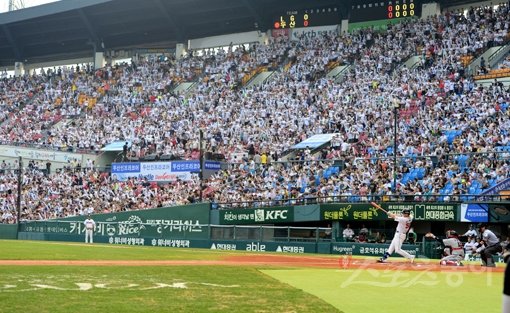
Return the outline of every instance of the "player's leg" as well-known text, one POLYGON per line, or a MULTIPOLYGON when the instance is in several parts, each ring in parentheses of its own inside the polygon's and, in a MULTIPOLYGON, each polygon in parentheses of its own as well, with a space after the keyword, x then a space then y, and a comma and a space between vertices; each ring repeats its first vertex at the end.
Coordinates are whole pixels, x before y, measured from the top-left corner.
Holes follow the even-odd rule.
POLYGON ((498 242, 498 244, 488 247, 482 251, 481 256, 482 254, 482 259, 485 259, 485 265, 488 267, 495 267, 495 264, 492 255, 497 254, 497 253, 502 251, 502 248, 500 244, 498 242))
POLYGON ((487 262, 487 258, 484 252, 485 250, 485 249, 481 251, 480 252, 480 257, 482 262, 481 266, 486 266, 487 262))
POLYGON ((395 252, 399 254, 409 260, 414 261, 414 256, 410 254, 401 248, 406 236, 405 234, 401 234, 398 239, 399 239, 396 244, 395 248, 395 252))
POLYGON ((399 233, 396 233, 388 249, 384 254, 378 261, 378 262, 382 263, 386 262, 387 258, 391 256, 391 254, 395 251, 395 247, 398 241, 399 241, 398 234, 399 233))

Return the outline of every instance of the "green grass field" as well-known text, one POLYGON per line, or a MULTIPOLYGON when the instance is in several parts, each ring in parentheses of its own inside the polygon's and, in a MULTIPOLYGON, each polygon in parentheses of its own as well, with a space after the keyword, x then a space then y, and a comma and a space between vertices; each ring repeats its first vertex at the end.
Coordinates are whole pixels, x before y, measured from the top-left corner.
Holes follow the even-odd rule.
POLYGON ((397 273, 378 270, 341 270, 301 269, 299 270, 262 270, 266 274, 290 285, 320 298, 346 313, 369 312, 407 313, 421 312, 425 313, 436 312, 459 313, 472 312, 497 313, 501 312, 502 279, 503 275, 499 273, 460 273, 404 271, 397 273))
MULTIPOLYGON (((0 312, 249 312, 339 312, 350 313, 449 312, 474 312, 493 313, 500 312, 503 274, 475 271, 461 272, 401 271, 362 269, 356 270, 261 266, 83 266, 22 266, 0 265, 0 312)), ((0 240, 0 259, 7 260, 218 260, 227 255, 251 255, 248 253, 187 249, 102 245, 86 245, 74 243, 0 240)))

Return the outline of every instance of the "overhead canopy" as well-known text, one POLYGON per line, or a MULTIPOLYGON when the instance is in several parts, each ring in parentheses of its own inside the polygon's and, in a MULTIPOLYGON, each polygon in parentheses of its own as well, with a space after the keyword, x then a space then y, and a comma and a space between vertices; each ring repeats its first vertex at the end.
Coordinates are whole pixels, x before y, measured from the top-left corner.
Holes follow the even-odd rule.
POLYGON ((62 0, 48 4, 0 14, 0 66, 12 66, 15 61, 35 63, 90 56, 96 51, 102 51, 110 49, 139 48, 174 48, 176 43, 185 43, 190 39, 258 30, 264 32, 271 27, 274 16, 291 9, 307 8, 322 5, 346 5, 339 0, 317 0, 312 3, 308 0, 130 0, 62 0))
POLYGON ((292 149, 301 149, 310 148, 314 149, 319 147, 331 141, 331 140, 336 134, 337 133, 333 133, 329 134, 320 134, 312 136, 301 142, 293 146, 292 149))
POLYGON ((116 141, 107 145, 100 150, 105 152, 110 151, 123 151, 123 147, 126 142, 128 143, 128 147, 131 147, 131 141, 116 141))
MULTIPOLYGON (((333 7, 337 8, 341 19, 347 18, 352 4, 374 3, 374 0, 195 0, 62 0, 56 2, 0 14, 0 66, 11 66, 17 61, 28 63, 36 63, 74 58, 89 57, 96 51, 130 48, 174 48, 176 43, 184 43, 191 39, 250 31, 265 31, 272 28, 275 17, 292 11, 333 7)), ((447 6, 477 2, 472 0, 438 0, 441 5, 447 6)))

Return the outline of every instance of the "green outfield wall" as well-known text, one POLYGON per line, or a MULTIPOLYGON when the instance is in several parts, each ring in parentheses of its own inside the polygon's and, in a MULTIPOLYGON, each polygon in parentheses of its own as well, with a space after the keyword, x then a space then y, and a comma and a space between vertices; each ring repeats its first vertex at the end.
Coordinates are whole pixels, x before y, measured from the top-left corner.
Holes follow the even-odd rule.
MULTIPOLYGON (((337 229, 312 227, 294 227, 288 225, 307 225, 302 222, 330 222, 357 221, 386 221, 392 223, 384 212, 376 209, 368 203, 337 203, 279 206, 264 208, 255 208, 212 210, 209 203, 93 215, 91 216, 97 222, 94 237, 95 243, 105 243, 109 244, 201 248, 224 250, 262 251, 300 253, 352 254, 357 255, 381 255, 390 244, 342 242, 335 241, 337 229)), ((16 239, 83 242, 85 237, 84 216, 56 220, 25 222, 18 225, 21 232, 17 233, 17 225, 0 225, 0 239, 16 239)), ((451 203, 389 203, 381 202, 381 206, 388 211, 397 213, 404 209, 410 209, 416 221, 441 222, 467 222, 466 217, 470 211, 469 204, 451 203)), ((491 222, 501 222, 508 223, 509 208, 506 202, 495 204, 487 204, 476 209, 471 216, 488 219, 491 215, 491 222)), ((433 258, 437 257, 437 247, 422 243, 415 245, 404 245, 404 249, 412 254, 423 255, 433 258)))
MULTIPOLYGON (((347 242, 342 243, 332 242, 326 233, 327 228, 278 226, 207 225, 197 224, 181 225, 173 224, 169 226, 162 224, 141 223, 136 220, 117 222, 97 222, 94 234, 94 242, 118 245, 152 246, 190 248, 200 248, 220 250, 230 250, 291 253, 309 253, 370 255, 374 256, 382 254, 388 248, 390 244, 362 244, 347 242)), ((84 242, 85 232, 82 221, 65 220, 67 221, 50 221, 22 223, 18 239, 78 242, 84 242)), ((420 245, 404 245, 405 250, 416 255, 420 253, 420 245)))
POLYGON ((0 239, 16 239, 17 237, 17 229, 18 225, 16 224, 0 224, 0 239))

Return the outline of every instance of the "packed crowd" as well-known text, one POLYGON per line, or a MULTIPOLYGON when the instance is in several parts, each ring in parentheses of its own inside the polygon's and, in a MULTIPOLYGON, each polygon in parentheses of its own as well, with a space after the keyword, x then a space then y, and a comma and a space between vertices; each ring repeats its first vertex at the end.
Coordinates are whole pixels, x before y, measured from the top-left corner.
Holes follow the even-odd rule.
MULTIPOLYGON (((484 88, 479 87, 465 74, 460 59, 464 54, 479 52, 504 40, 509 34, 508 6, 500 6, 497 10, 482 8, 470 10, 467 15, 449 14, 405 22, 390 27, 386 33, 364 30, 348 34, 326 34, 312 39, 304 36, 297 41, 273 39, 269 45, 255 44, 248 49, 240 48, 189 56, 181 60, 136 60, 132 65, 110 66, 98 71, 64 70, 56 73, 1 80, 0 88, 6 91, 0 101, 0 136, 16 143, 35 143, 60 149, 96 151, 114 140, 132 141, 130 156, 141 157, 151 154, 171 154, 187 159, 198 158, 199 140, 198 128, 204 131, 207 151, 225 155, 228 160, 238 162, 214 175, 204 183, 203 198, 216 203, 239 202, 343 196, 355 196, 363 200, 372 195, 413 194, 418 201, 421 195, 436 195, 448 190, 451 195, 469 194, 474 181, 485 189, 510 176, 508 153, 495 153, 495 148, 509 146, 510 134, 509 116, 510 91, 497 84, 484 88), (313 151, 305 149, 297 162, 279 162, 293 145, 313 135, 323 133, 337 133, 330 147, 313 151), (240 89, 233 83, 255 67, 274 63, 291 65, 287 71, 279 69, 263 86, 240 89), (317 74, 334 61, 351 64, 350 71, 341 84, 317 74), (173 94, 170 88, 175 82, 195 77, 198 71, 202 76, 192 94, 173 94), (407 69, 401 64, 415 53, 424 56, 421 65, 415 69, 407 69), (397 187, 392 184, 391 158, 395 152, 399 158, 397 187), (341 160, 345 168, 327 174, 336 160, 341 160), (397 151, 393 151, 395 111, 397 115, 397 151), (423 175, 404 180, 414 169, 423 169, 423 175), (469 155, 462 163, 454 154, 469 155), (234 160, 239 153, 250 157, 234 160)), ((106 174, 93 171, 51 173, 49 177, 35 170, 26 174, 24 218, 35 219, 82 213, 88 208, 114 211, 193 202, 198 200, 198 182, 176 182, 160 186, 141 180, 115 182, 106 174), (51 195, 42 186, 50 186, 51 195)), ((12 215, 13 195, 3 192, 2 212, 12 215)), ((16 178, 6 171, 1 182, 13 184, 16 178)), ((13 222, 14 216, 2 219, 13 222)))
MULTIPOLYGON (((191 203, 198 200, 198 194, 194 194, 193 190, 198 190, 198 179, 188 182, 176 182, 162 186, 146 180, 132 179, 125 182, 114 181, 108 173, 88 168, 59 170, 50 174, 37 167, 29 167, 23 173, 22 200, 20 204, 20 220, 42 220, 59 218, 70 216, 136 210, 191 203)), ((15 223, 17 219, 17 188, 18 176, 15 170, 18 165, 14 165, 11 170, 2 170, 0 177, 0 223, 15 223)))

